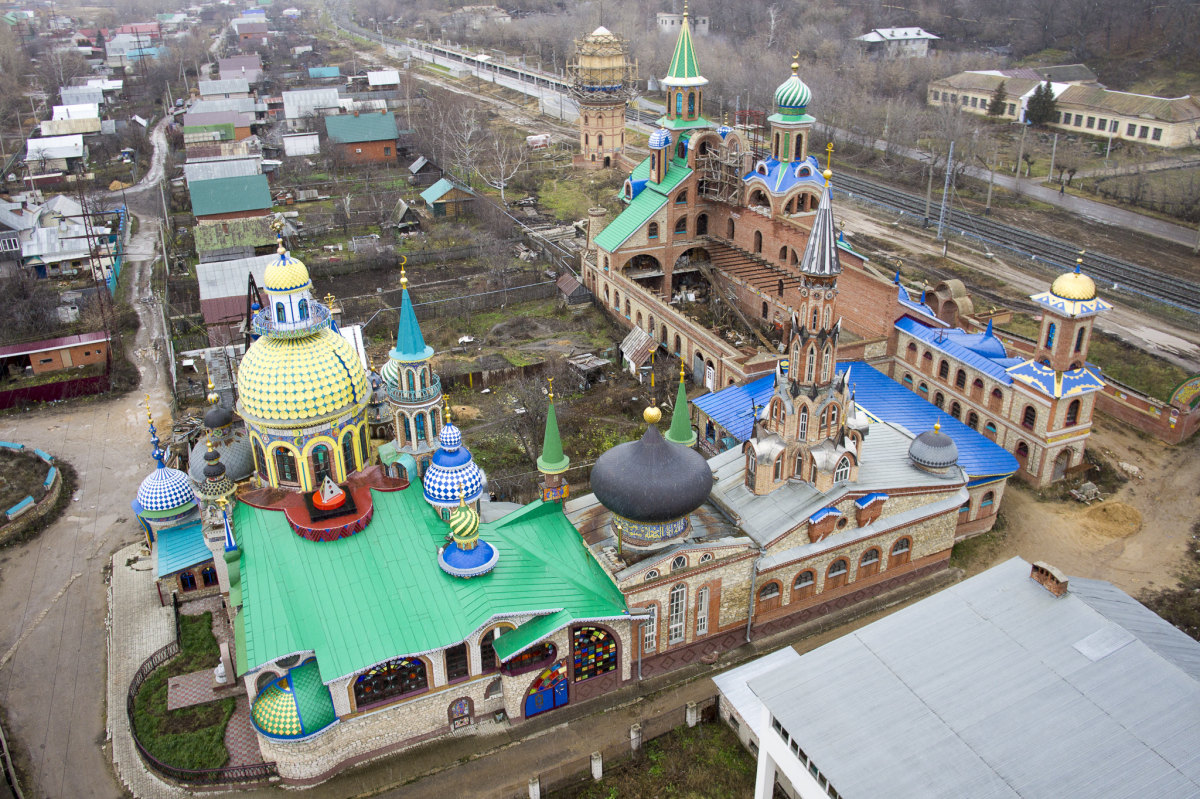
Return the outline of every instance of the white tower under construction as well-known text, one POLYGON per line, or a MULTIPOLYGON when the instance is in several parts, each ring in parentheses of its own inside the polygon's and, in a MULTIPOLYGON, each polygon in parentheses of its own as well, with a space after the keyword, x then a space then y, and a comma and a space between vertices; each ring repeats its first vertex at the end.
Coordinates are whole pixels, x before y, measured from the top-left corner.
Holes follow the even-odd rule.
POLYGON ((627 48, 622 39, 602 26, 576 41, 576 60, 568 65, 573 95, 579 104, 580 156, 575 160, 582 166, 597 169, 613 166, 623 152, 625 141, 625 112, 628 101, 634 92, 637 75, 636 62, 629 61, 627 48))

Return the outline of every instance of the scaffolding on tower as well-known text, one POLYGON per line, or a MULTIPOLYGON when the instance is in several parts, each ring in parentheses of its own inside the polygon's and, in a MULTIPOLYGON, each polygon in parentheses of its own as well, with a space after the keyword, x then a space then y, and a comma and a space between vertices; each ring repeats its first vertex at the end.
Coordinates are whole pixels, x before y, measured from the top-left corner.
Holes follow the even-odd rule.
POLYGON ((637 62, 629 59, 627 46, 621 38, 601 26, 591 33, 576 40, 576 59, 567 65, 571 94, 582 104, 622 104, 629 101, 636 93, 637 71, 637 62))

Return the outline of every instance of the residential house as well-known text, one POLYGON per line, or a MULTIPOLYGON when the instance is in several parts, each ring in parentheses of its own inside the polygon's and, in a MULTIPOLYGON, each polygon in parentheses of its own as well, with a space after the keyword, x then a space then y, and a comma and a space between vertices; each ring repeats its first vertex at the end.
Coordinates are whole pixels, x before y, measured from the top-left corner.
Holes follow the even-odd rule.
POLYGON ((230 80, 236 78, 243 78, 251 85, 257 84, 262 78, 263 69, 260 55, 255 53, 222 58, 218 60, 220 80, 230 80))
POLYGON ((239 45, 243 49, 248 49, 266 44, 270 36, 268 24, 263 20, 242 18, 233 20, 231 24, 237 36, 239 45))
POLYGON ((244 77, 233 77, 233 78, 214 80, 201 80, 197 83, 199 96, 204 100, 227 99, 242 99, 250 97, 249 81, 244 77))
POLYGON ((99 103, 84 103, 82 104, 54 106, 52 110, 52 119, 39 123, 42 137, 80 134, 88 135, 101 132, 101 121, 99 117, 99 103))
POLYGON ((358 113, 326 117, 325 122, 327 134, 332 145, 342 158, 351 163, 394 163, 397 155, 398 131, 394 114, 386 112, 374 113, 358 113))
MULTIPOLYGON (((243 333, 241 328, 247 313, 247 294, 248 276, 252 274, 257 285, 262 287, 268 265, 279 260, 278 255, 273 253, 220 261, 203 261, 196 267, 201 311, 211 347, 240 343, 243 333)), ((218 225, 205 225, 197 228, 197 243, 201 240, 201 229, 214 228, 220 230, 225 223, 218 225)))
POLYGON ((334 88, 321 88, 319 89, 309 89, 291 90, 282 92, 285 119, 288 131, 292 132, 310 130, 314 129, 314 118, 338 113, 339 109, 338 89, 334 88))
POLYGON ((865 52, 871 55, 890 58, 905 57, 926 57, 929 52, 930 44, 941 38, 918 27, 907 27, 903 28, 877 28, 855 38, 865 52))
POLYGON ((183 166, 185 177, 189 182, 241 176, 253 175, 262 173, 262 164, 263 160, 260 154, 256 153, 226 158, 207 158, 191 159, 183 166))
POLYGON ((7 376, 14 373, 19 374, 28 369, 35 375, 94 364, 106 363, 110 337, 104 330, 6 346, 0 346, 0 376, 7 376))
POLYGON ((469 209, 476 196, 473 191, 450 179, 443 177, 419 195, 435 217, 448 217, 455 218, 465 215, 469 209))
POLYGON ((309 79, 318 82, 325 82, 338 81, 341 77, 340 68, 336 66, 320 66, 316 67, 311 67, 307 70, 309 79))
POLYGON ((192 207, 192 212, 198 224, 211 224, 226 220, 265 216, 270 213, 272 202, 268 181, 266 175, 248 175, 189 182, 188 186, 192 207))
POLYGON ((185 135, 185 144, 187 134, 205 131, 217 131, 221 133, 220 140, 226 141, 231 140, 237 141, 250 137, 253 116, 245 113, 233 111, 201 113, 189 112, 184 114, 183 121, 183 131, 185 135))
POLYGON ((74 171, 83 165, 87 157, 87 151, 81 133, 72 135, 44 137, 30 139, 26 141, 27 148, 24 160, 32 173, 38 173, 74 171))
POLYGON ((271 226, 273 221, 269 215, 251 218, 226 220, 210 225, 199 225, 194 228, 195 247, 201 263, 233 260, 274 253, 277 245, 276 233, 271 226))
POLYGON ((400 83, 400 79, 398 70, 380 70, 376 71, 368 71, 366 76, 368 85, 371 90, 391 90, 399 88, 400 83))

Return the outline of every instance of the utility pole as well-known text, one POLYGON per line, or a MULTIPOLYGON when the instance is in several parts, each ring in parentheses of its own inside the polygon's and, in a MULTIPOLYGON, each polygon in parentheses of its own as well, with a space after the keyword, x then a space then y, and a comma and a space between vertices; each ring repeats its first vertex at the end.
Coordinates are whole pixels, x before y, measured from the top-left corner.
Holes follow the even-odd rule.
POLYGON ((931 204, 932 186, 936 156, 931 150, 928 167, 929 175, 927 185, 927 189, 925 202, 924 221, 924 226, 928 226, 930 220, 931 204))
POLYGON ((947 209, 947 204, 949 196, 953 166, 954 141, 951 141, 947 161, 942 202, 939 217, 936 240, 943 240, 943 232, 947 209))
POLYGON ((1054 166, 1056 158, 1056 152, 1058 136, 1057 131, 1054 135, 1048 175, 1052 179, 1054 170, 1054 166))

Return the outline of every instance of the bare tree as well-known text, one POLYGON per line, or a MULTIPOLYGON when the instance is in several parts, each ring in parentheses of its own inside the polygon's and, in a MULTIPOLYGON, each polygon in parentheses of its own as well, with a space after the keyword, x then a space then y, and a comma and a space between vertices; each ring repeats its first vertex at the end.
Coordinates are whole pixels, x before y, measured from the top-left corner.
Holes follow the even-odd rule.
POLYGON ((486 151, 485 160, 476 164, 475 172, 487 185, 499 191, 501 202, 507 206, 506 197, 506 186, 524 168, 527 161, 528 150, 524 143, 516 141, 512 136, 498 133, 491 138, 491 145, 486 151))

